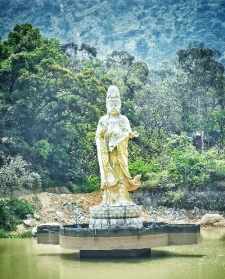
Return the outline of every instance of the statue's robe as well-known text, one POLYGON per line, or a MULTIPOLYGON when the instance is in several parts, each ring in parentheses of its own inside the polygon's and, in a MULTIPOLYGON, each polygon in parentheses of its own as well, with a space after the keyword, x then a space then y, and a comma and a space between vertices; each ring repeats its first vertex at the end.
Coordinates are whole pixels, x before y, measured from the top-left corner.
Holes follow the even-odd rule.
POLYGON ((120 115, 117 117, 113 117, 106 115, 101 117, 99 121, 96 133, 96 140, 98 159, 100 168, 101 178, 101 190, 107 190, 118 191, 120 187, 125 187, 127 192, 133 191, 140 187, 140 175, 133 178, 130 175, 128 168, 128 141, 132 136, 132 132, 129 121, 126 116, 120 115))

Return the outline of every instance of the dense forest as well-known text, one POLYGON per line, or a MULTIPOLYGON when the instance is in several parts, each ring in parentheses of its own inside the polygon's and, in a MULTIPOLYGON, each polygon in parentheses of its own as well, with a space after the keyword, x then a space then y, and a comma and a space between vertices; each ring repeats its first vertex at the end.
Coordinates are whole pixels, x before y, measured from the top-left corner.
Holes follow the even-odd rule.
POLYGON ((225 82, 224 65, 219 62, 220 53, 201 44, 191 45, 185 49, 177 49, 175 62, 164 63, 160 69, 137 59, 125 51, 114 51, 104 59, 98 57, 98 49, 84 43, 79 45, 75 43, 62 44, 57 40, 43 37, 38 29, 29 24, 15 25, 6 39, 0 41, 0 189, 2 194, 13 196, 14 192, 22 189, 34 191, 45 190, 51 187, 66 187, 73 192, 91 192, 99 189, 99 174, 95 142, 95 131, 99 117, 105 113, 105 97, 108 86, 115 83, 120 89, 123 103, 122 111, 130 120, 133 129, 137 130, 141 136, 129 144, 130 170, 132 174, 142 173, 143 189, 151 191, 167 191, 170 199, 175 201, 181 199, 184 193, 198 189, 225 190, 225 82))

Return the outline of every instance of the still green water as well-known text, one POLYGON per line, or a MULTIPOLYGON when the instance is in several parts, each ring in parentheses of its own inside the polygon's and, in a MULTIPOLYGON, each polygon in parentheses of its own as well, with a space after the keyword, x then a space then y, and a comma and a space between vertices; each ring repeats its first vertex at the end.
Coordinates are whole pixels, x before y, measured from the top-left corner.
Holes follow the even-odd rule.
POLYGON ((225 279, 225 230, 213 230, 201 231, 201 241, 198 245, 157 248, 152 251, 152 258, 140 259, 100 260, 84 260, 80 261, 72 251, 62 249, 58 246, 42 245, 37 245, 35 239, 16 240, 4 239, 0 240, 0 279, 82 279, 151 279, 149 278, 160 279, 225 279))

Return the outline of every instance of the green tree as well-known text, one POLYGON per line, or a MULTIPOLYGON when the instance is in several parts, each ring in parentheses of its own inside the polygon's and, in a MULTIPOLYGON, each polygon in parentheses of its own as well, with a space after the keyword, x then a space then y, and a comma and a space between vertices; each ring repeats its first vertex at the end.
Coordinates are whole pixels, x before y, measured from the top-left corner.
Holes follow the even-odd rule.
POLYGON ((106 87, 95 70, 95 64, 90 63, 76 71, 71 67, 68 59, 63 52, 59 43, 55 39, 48 40, 42 37, 38 30, 26 24, 15 27, 9 35, 7 40, 0 43, 3 49, 0 62, 0 113, 1 117, 0 128, 0 137, 6 139, 0 147, 6 156, 20 154, 24 157, 43 178, 44 185, 61 185, 73 181, 83 181, 90 175, 97 172, 97 163, 95 154, 94 133, 97 121, 101 114, 106 87), (6 56, 8 49, 11 53, 6 56))
POLYGON ((178 70, 180 98, 182 106, 182 120, 184 129, 188 132, 200 132, 209 142, 209 122, 211 117, 211 113, 215 110, 224 109, 225 98, 224 77, 224 66, 216 60, 219 54, 219 53, 211 49, 200 46, 194 47, 190 46, 189 48, 180 50, 177 52, 178 60, 178 70))

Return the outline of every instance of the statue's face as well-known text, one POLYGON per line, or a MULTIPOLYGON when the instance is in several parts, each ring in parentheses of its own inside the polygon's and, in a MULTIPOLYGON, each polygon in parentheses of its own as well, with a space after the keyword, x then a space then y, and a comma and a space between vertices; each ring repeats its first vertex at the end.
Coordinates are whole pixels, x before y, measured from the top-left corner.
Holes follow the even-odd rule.
POLYGON ((120 114, 121 106, 121 102, 120 98, 108 98, 106 103, 107 113, 113 115, 115 115, 120 114))

